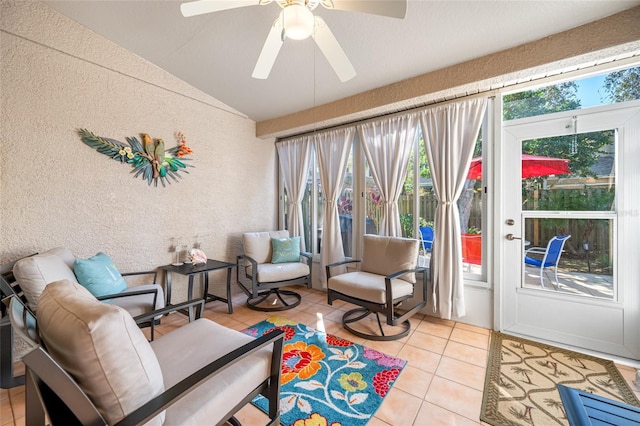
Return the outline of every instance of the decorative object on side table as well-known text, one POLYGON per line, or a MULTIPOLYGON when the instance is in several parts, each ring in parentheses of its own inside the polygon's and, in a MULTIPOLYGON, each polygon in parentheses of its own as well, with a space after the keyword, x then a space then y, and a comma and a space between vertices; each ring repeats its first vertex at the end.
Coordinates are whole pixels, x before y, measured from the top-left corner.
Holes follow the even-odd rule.
POLYGON ((175 133, 178 141, 178 146, 165 150, 164 139, 158 138, 154 140, 146 133, 141 134, 142 143, 135 137, 126 137, 128 144, 112 139, 101 137, 85 129, 79 129, 78 133, 84 143, 101 153, 123 163, 130 163, 133 167, 134 177, 142 176, 149 184, 153 183, 156 187, 159 180, 164 187, 173 180, 177 182, 182 177, 178 172, 189 173, 185 168, 194 167, 183 162, 191 159, 183 157, 192 153, 192 149, 187 146, 185 136, 180 132, 175 133))
POLYGON ((207 263, 207 257, 205 253, 201 250, 194 248, 190 250, 189 254, 189 258, 194 265, 207 263))
POLYGON ((176 238, 171 238, 171 243, 169 247, 169 252, 172 253, 173 257, 173 262, 170 264, 173 266, 182 266, 184 263, 181 261, 180 256, 180 240, 176 238))

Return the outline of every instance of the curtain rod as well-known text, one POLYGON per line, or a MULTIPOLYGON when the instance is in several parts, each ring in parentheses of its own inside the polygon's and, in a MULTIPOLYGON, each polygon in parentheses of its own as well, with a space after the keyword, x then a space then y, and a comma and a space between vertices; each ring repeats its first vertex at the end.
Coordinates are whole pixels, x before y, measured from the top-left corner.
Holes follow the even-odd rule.
POLYGON ((418 106, 408 107, 399 111, 382 113, 362 119, 358 119, 350 121, 337 125, 323 127, 276 139, 275 144, 289 140, 332 130, 337 130, 358 125, 372 122, 384 117, 390 118, 409 113, 417 112, 444 105, 450 104, 462 100, 469 100, 483 97, 494 98, 499 90, 493 89, 471 95, 466 95, 451 99, 418 106))
POLYGON ((515 87, 519 87, 526 90, 542 85, 550 79, 553 81, 566 81, 569 79, 584 76, 585 70, 589 69, 592 71, 587 74, 595 74, 601 71, 609 70, 612 71, 637 65, 640 51, 636 51, 631 56, 620 59, 612 58, 595 66, 577 67, 568 71, 546 76, 538 79, 533 79, 527 82, 512 84, 507 85, 498 89, 485 90, 473 95, 462 95, 456 96, 452 99, 441 101, 436 101, 418 106, 408 107, 402 110, 391 113, 382 113, 361 119, 357 119, 334 126, 328 126, 276 139, 275 143, 307 135, 311 135, 320 131, 334 130, 374 121, 382 117, 389 117, 413 111, 418 111, 433 107, 450 103, 463 99, 471 99, 484 96, 493 98, 500 92, 504 91, 507 86, 515 87), (612 64, 618 64, 613 67, 612 64))

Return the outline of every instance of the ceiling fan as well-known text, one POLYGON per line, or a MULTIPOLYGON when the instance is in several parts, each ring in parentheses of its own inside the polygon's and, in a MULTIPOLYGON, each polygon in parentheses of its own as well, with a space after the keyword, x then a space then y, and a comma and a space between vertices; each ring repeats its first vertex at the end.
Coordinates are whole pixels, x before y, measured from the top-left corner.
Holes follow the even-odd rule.
POLYGON ((314 16, 312 12, 319 4, 328 9, 340 10, 373 14, 401 19, 406 16, 407 0, 198 0, 180 4, 183 16, 187 17, 225 10, 250 6, 269 4, 275 1, 282 9, 278 17, 274 22, 268 35, 252 74, 253 78, 264 79, 268 77, 282 45, 286 38, 300 40, 312 37, 342 82, 348 81, 356 75, 355 70, 338 42, 324 20, 318 16, 314 16))

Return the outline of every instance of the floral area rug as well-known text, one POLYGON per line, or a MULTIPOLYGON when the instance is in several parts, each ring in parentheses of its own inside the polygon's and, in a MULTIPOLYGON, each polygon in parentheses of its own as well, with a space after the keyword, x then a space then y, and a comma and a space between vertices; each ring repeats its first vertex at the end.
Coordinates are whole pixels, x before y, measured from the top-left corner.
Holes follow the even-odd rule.
MULTIPOLYGON (((258 337, 274 329, 282 329, 285 333, 280 395, 281 425, 305 426, 309 425, 350 426, 365 425, 374 415, 396 379, 406 364, 405 361, 318 330, 300 323, 280 317, 274 316, 242 331, 246 334, 258 337)), ((267 413, 268 408, 266 399, 260 395, 253 400, 254 405, 267 413)))
POLYGON ((495 332, 492 336, 480 419, 494 426, 513 425, 569 425, 557 388, 557 383, 636 406, 640 404, 613 362, 595 357, 495 332))

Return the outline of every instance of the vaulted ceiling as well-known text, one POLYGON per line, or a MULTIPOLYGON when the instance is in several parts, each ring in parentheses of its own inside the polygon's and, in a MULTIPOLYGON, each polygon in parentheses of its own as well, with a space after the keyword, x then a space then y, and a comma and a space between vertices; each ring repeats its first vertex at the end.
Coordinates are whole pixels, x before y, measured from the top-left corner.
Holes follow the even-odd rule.
POLYGON ((180 12, 180 1, 46 1, 50 7, 153 63, 258 122, 293 113, 526 43, 594 21, 638 5, 636 0, 578 1, 408 1, 406 18, 401 20, 374 15, 317 8, 314 13, 324 18, 355 68, 357 76, 344 83, 340 81, 311 38, 300 41, 286 39, 267 80, 253 79, 251 74, 271 25, 282 9, 275 3, 224 11, 186 18, 180 12))

